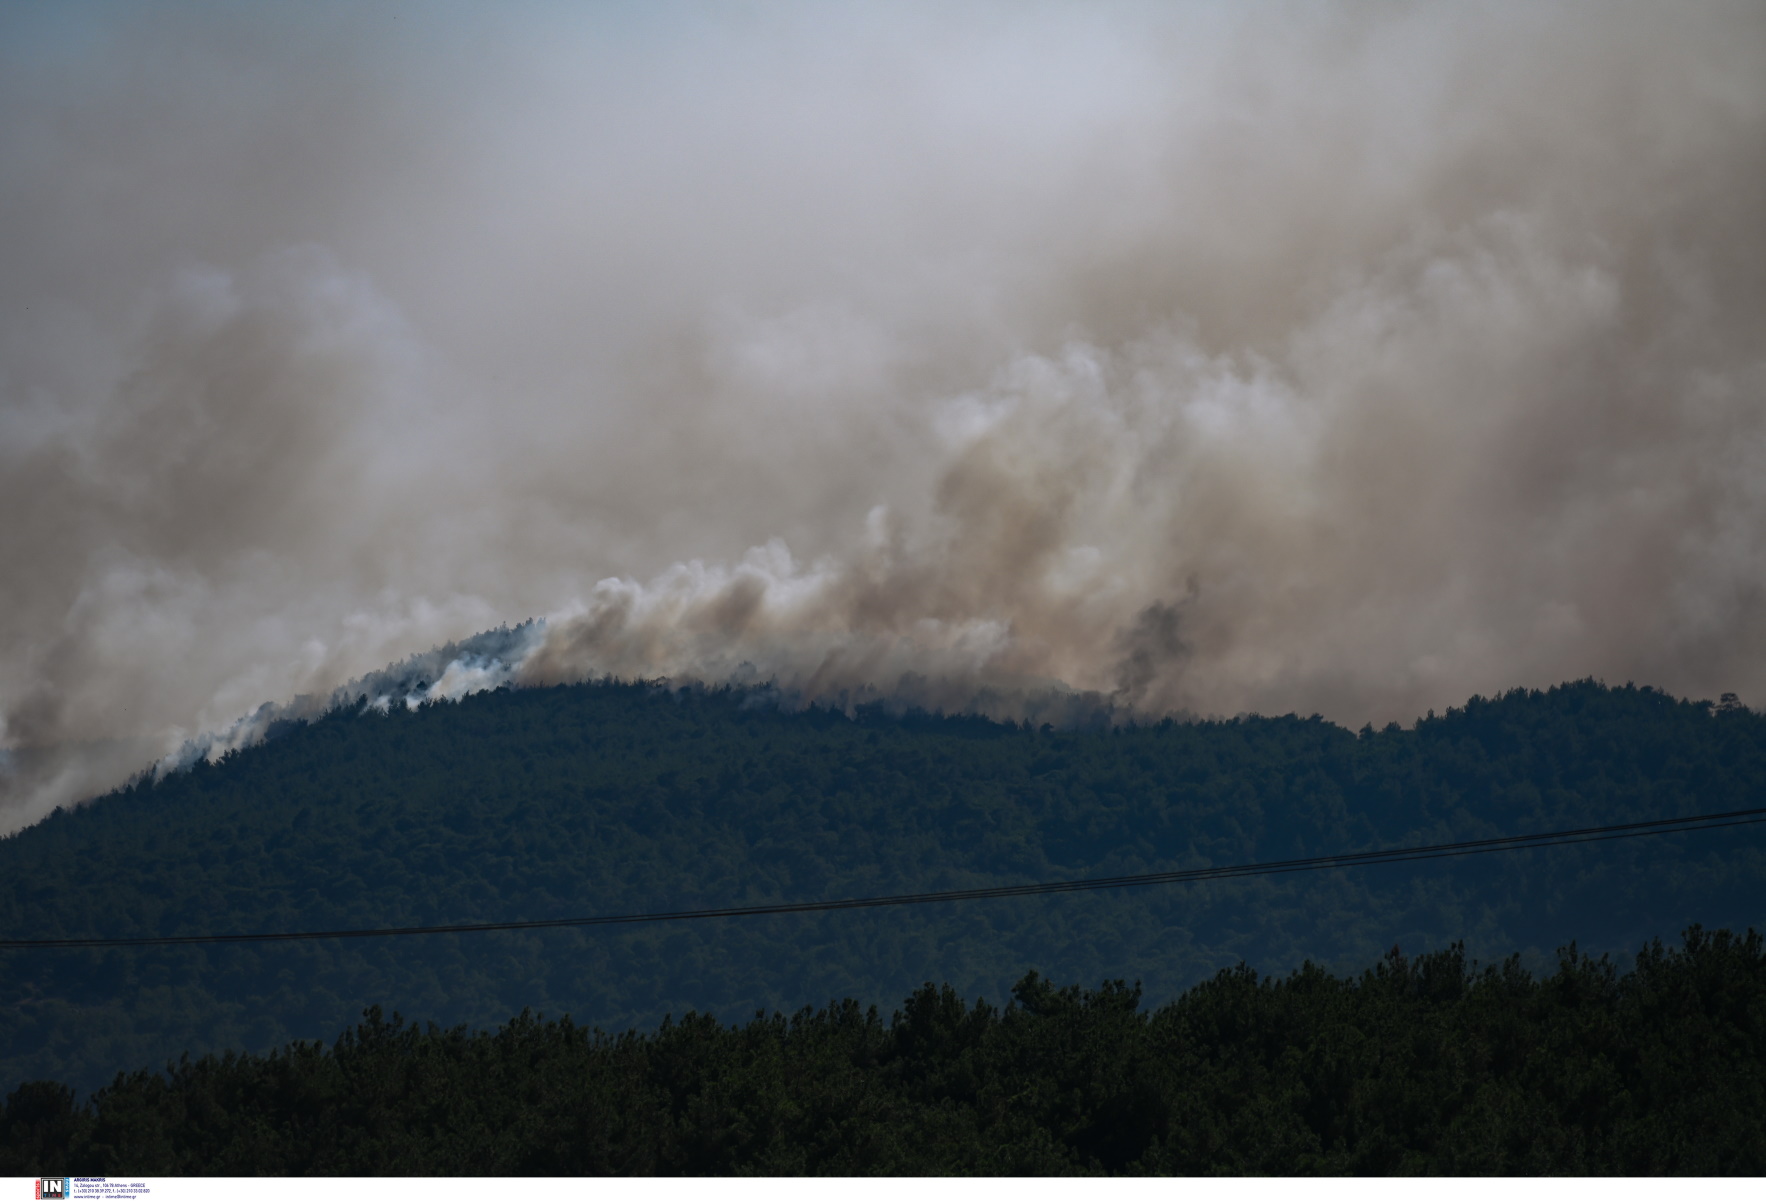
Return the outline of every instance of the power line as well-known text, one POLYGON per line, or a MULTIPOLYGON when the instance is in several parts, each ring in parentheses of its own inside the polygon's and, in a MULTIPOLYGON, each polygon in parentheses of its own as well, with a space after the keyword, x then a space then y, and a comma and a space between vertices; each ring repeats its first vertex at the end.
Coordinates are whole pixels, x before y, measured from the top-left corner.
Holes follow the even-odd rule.
POLYGON ((1445 858, 1766 823, 1766 807, 1731 812, 1411 847, 1167 872, 861 898, 538 920, 340 930, 138 937, 0 940, 0 950, 45 949, 89 949, 294 941, 532 930, 835 911, 1015 897, 1227 879, 1445 858))

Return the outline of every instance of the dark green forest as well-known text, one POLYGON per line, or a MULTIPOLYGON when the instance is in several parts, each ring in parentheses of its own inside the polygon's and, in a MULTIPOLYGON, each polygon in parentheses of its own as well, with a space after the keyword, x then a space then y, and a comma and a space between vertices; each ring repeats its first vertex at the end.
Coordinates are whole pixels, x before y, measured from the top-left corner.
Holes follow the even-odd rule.
POLYGON ((956 1173, 1759 1174, 1766 1172, 1766 950, 1760 937, 1690 929, 1682 947, 1645 946, 1629 974, 1568 948, 1551 976, 1537 980, 1514 959, 1480 970, 1456 947, 1409 959, 1395 951, 1355 979, 1307 965, 1282 979, 1231 968, 1148 1014, 1137 989, 1117 980, 1087 991, 1026 975, 1003 1010, 927 984, 887 1021, 853 1000, 730 1026, 698 1013, 620 1037, 525 1014, 492 1033, 415 1027, 375 1009, 332 1045, 299 1042, 265 1056, 209 1057, 121 1078, 81 1106, 67 1087, 39 1082, 15 1091, 0 1114, 0 1173, 93 1175, 746 1173, 956 1173))
MULTIPOLYGON (((1402 728, 1352 730, 1297 716, 1062 729, 877 710, 788 712, 766 691, 607 684, 496 692, 392 714, 335 712, 212 765, 131 786, 0 841, 0 933, 15 938, 134 936, 496 921, 871 895, 1179 869, 1669 817, 1766 805, 1766 718, 1741 708, 1586 682, 1481 700, 1402 728)), ((302 1040, 334 1038, 373 1006, 482 1030, 525 1010, 572 1016, 577 1027, 535 1027, 521 1038, 577 1039, 585 1028, 656 1033, 665 1015, 700 1014, 644 1054, 710 1026, 843 998, 889 1007, 930 980, 999 1003, 1032 969, 1058 981, 1138 980, 1151 1006, 1234 987, 1216 974, 1246 961, 1280 977, 1305 962, 1352 973, 1398 946, 1413 964, 1462 941, 1468 956, 1549 972, 1554 949, 1574 941, 1628 971, 1636 949, 1689 927, 1766 928, 1766 826, 1439 861, 1166 887, 893 909, 609 928, 240 946, 0 952, 0 1091, 30 1080, 59 1080, 87 1095, 124 1073, 211 1051, 262 1053, 302 1040)), ((847 1029, 842 1007, 805 1021, 847 1029)), ((478 1047, 502 1046, 448 1034, 432 1045, 478 1047)), ((1110 990, 1074 1005, 1115 1005, 1110 990)))

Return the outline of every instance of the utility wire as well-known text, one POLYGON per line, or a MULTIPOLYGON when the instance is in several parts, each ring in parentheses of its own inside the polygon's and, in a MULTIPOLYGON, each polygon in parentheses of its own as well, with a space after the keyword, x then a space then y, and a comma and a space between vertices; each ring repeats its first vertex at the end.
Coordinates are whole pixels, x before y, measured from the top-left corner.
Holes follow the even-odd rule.
POLYGON ((834 911, 1003 898, 1237 878, 1445 858, 1766 823, 1766 807, 1721 813, 1412 847, 1156 873, 859 898, 538 920, 316 931, 133 937, 0 940, 0 950, 47 949, 90 949, 295 941, 531 930, 834 911))

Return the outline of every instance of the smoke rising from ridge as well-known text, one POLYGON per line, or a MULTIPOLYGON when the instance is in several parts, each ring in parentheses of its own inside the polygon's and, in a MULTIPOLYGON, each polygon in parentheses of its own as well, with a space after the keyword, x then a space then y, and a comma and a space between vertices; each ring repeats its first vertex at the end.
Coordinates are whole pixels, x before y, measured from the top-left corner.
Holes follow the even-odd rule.
POLYGON ((1078 693, 1127 713, 1309 712, 1381 723, 1505 688, 1592 675, 1700 695, 1766 696, 1766 26, 1758 6, 1258 7, 673 8, 556 10, 186 6, 20 9, 0 18, 0 611, 0 827, 14 828, 162 758, 248 740, 298 695, 329 698, 388 663, 508 622, 544 622, 451 658, 346 694, 351 704, 606 675, 773 681, 800 698, 874 698, 1030 717, 1078 693))

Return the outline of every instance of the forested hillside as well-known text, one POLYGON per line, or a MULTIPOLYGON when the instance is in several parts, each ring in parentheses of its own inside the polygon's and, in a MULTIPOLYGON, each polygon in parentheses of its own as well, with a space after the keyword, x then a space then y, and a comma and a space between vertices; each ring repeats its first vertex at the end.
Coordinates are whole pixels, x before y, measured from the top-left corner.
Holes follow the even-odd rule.
MULTIPOLYGON (((1684 702, 1651 690, 1584 683, 1484 700, 1403 728, 1355 731, 1292 716, 1109 729, 1029 729, 969 718, 783 711, 766 693, 606 684, 490 693, 405 713, 335 713, 214 765, 126 789, 0 841, 0 931, 11 937, 125 936, 493 921, 891 893, 1195 867, 1711 812, 1766 804, 1766 719, 1741 708, 1684 702)), ((581 930, 142 950, 0 952, 5 1013, 0 1088, 47 1077, 88 1089, 188 1051, 264 1051, 295 1039, 332 1038, 372 1004, 450 1024, 489 1025, 528 1008, 617 1032, 694 1010, 726 1020, 845 997, 888 1006, 930 979, 999 1002, 1028 969, 1058 980, 1138 979, 1154 1003, 1243 960, 1280 974, 1308 959, 1335 969, 1369 963, 1397 943, 1411 957, 1459 941, 1486 960, 1519 948, 1535 967, 1573 938, 1589 951, 1628 951, 1692 925, 1766 927, 1766 826, 1506 854, 1174 887, 909 908, 581 930)))

